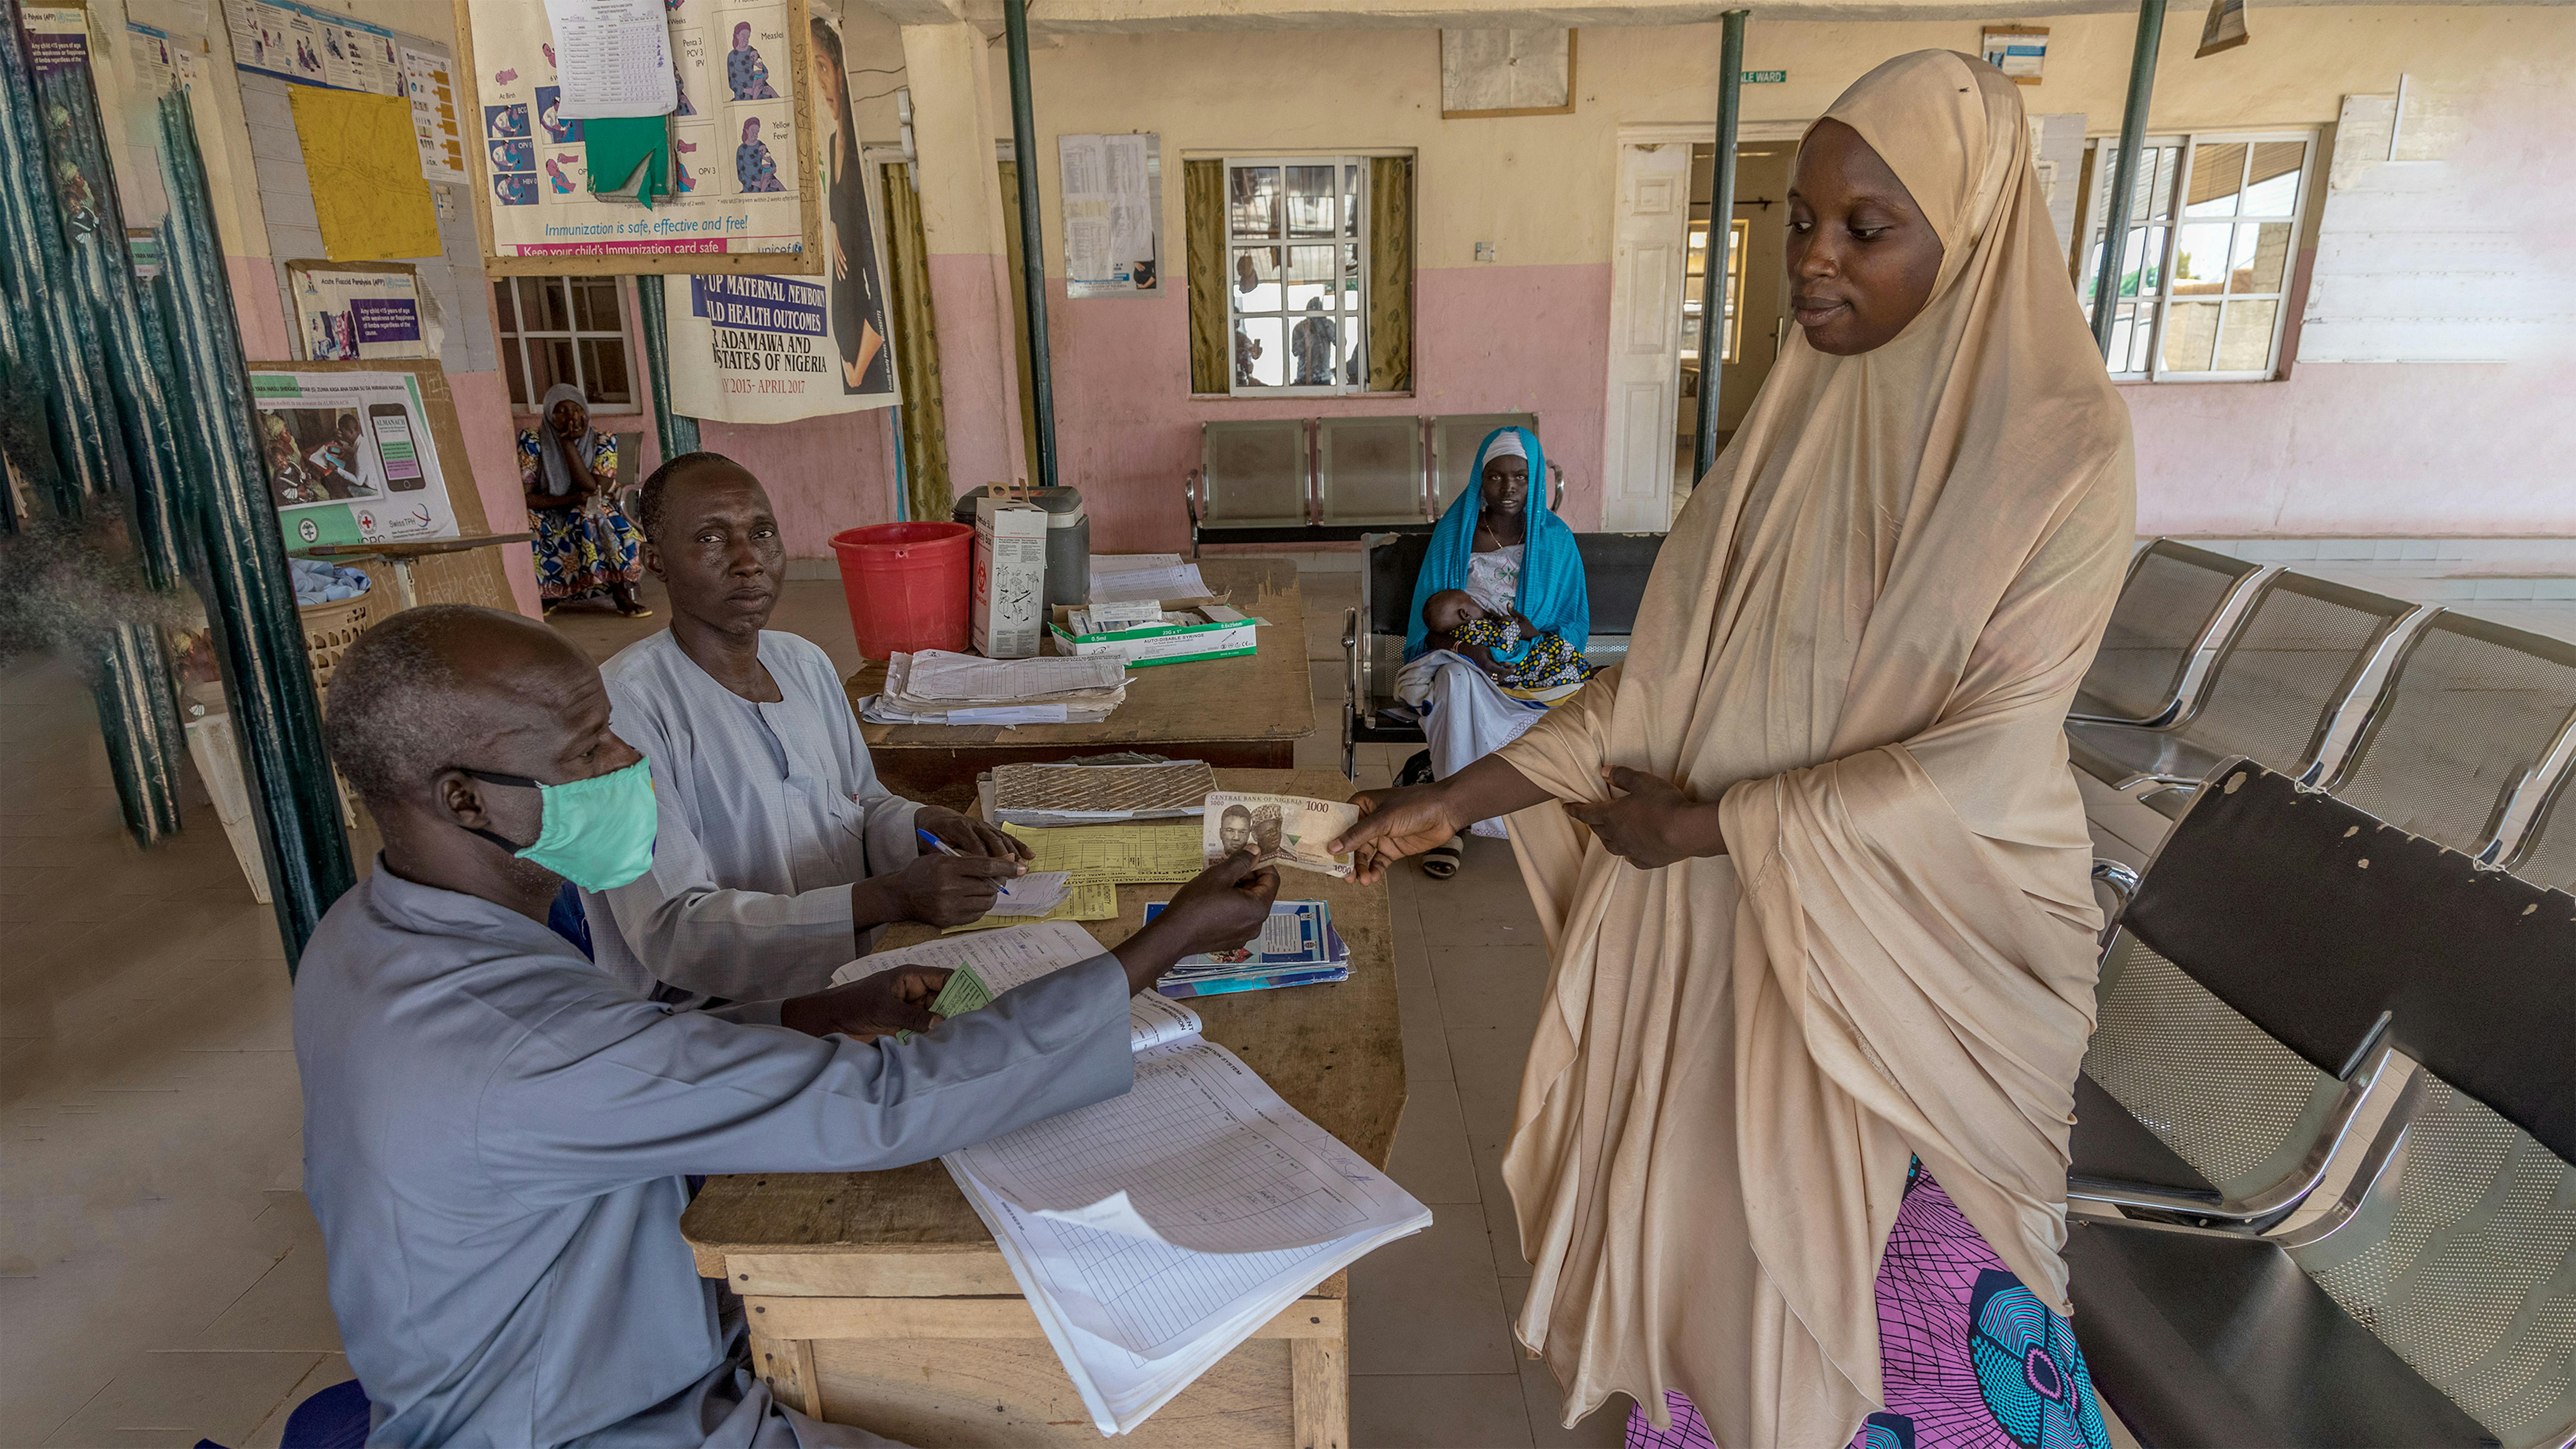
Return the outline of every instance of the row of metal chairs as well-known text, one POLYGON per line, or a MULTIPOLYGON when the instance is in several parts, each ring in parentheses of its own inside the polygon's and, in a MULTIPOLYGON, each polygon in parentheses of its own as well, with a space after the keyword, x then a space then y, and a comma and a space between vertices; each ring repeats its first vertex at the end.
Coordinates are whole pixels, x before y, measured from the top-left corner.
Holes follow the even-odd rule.
POLYGON ((2066 1251, 2079 1334, 2102 1396, 2147 1446, 2356 1445, 2564 1446, 2576 1437, 2576 1165, 2576 897, 2518 879, 2255 762, 2231 757, 2199 783, 2142 875, 2114 869, 2131 890, 2103 955, 2096 1031, 2078 1085, 2068 1194, 2097 1208, 2072 1220, 2066 1251))
POLYGON ((2087 774, 2169 816, 2178 816, 2219 759, 2239 754, 2336 795, 2407 831, 2550 886, 2576 889, 2576 729, 2576 644, 2160 538, 2134 556, 2125 588, 2067 722, 2071 758, 2087 774))
MULTIPOLYGON (((1350 416, 1204 422, 1200 463, 1185 479, 1184 498, 1195 552, 1200 543, 1287 543, 1348 542, 1370 533, 1428 531, 1443 509, 1468 486, 1479 442, 1496 428, 1516 426, 1539 432, 1536 413, 1437 416, 1350 416)), ((1562 469, 1550 463, 1550 507, 1561 507, 1565 487, 1562 469)))

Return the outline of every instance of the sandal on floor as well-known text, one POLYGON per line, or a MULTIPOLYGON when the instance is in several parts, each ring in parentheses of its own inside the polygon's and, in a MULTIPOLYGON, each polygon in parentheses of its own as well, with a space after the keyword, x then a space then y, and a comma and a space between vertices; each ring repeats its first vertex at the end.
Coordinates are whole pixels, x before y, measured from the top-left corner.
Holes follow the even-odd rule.
POLYGON ((1455 876, 1462 862, 1461 840, 1457 837, 1451 839, 1425 852, 1419 865, 1424 874, 1434 879, 1446 880, 1455 876))

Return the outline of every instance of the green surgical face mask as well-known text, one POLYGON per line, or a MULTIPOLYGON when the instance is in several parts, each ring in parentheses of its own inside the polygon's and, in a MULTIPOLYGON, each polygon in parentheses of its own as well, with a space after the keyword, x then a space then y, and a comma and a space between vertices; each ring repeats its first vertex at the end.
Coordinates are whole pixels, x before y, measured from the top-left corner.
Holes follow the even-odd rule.
POLYGON ((551 784, 524 777, 457 767, 470 778, 498 784, 539 790, 542 810, 540 838, 524 847, 492 831, 469 828, 477 835, 588 890, 600 893, 636 880, 651 866, 657 829, 657 813, 648 760, 639 758, 634 765, 607 774, 561 784, 551 784))

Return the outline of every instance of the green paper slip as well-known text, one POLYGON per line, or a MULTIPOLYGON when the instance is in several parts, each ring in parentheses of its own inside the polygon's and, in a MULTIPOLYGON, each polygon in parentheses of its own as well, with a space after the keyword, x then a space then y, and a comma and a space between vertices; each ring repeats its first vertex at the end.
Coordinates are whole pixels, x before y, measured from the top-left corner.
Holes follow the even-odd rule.
MULTIPOLYGON (((946 1019, 984 1007, 995 999, 996 994, 971 967, 959 967, 954 970, 931 1005, 931 1011, 946 1019)), ((898 1031, 898 1041, 909 1043, 917 1034, 907 1031, 898 1031)))
POLYGON ((593 118, 583 121, 589 190, 601 196, 630 196, 648 206, 669 195, 669 141, 667 120, 663 116, 593 118))

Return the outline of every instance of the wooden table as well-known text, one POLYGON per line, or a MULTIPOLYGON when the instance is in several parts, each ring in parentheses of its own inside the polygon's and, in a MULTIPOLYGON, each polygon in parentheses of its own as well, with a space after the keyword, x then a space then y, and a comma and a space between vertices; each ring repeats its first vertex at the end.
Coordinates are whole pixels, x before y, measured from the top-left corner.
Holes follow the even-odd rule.
MULTIPOLYGON (((1101 1438, 986 1228, 937 1162, 877 1173, 715 1177, 708 1182, 681 1225, 703 1276, 720 1277, 746 1301, 755 1366, 781 1400, 811 1414, 923 1446, 1099 1445, 1101 1438)), ((1352 979, 1340 984, 1192 999, 1208 1038, 1230 1048, 1294 1107, 1383 1170, 1406 1095, 1386 890, 1288 870, 1282 895, 1326 900, 1351 953, 1352 979)), ((1348 1443, 1347 1275, 1335 1274, 1280 1314, 1127 1437, 1138 1446, 1286 1446, 1341 1449, 1348 1443)), ((1218 771, 1221 788, 1347 798, 1351 787, 1336 771, 1218 771)), ((1138 929, 1146 901, 1169 899, 1174 885, 1121 886, 1119 919, 1088 924, 1106 946, 1138 929)), ((927 938, 929 927, 896 926, 884 946, 927 938)))
MULTIPOLYGON (((1302 606, 1293 559, 1238 558, 1201 560, 1201 575, 1218 595, 1231 595, 1231 606, 1265 620, 1254 656, 1132 668, 1124 704, 1099 723, 1011 726, 861 725, 875 770, 890 789, 906 797, 963 810, 972 802, 976 775, 1002 762, 1051 760, 1128 750, 1202 759, 1219 768, 1291 769, 1296 740, 1314 731, 1315 715, 1302 606)), ((882 689, 885 664, 871 660, 845 682, 852 705, 882 689)))

